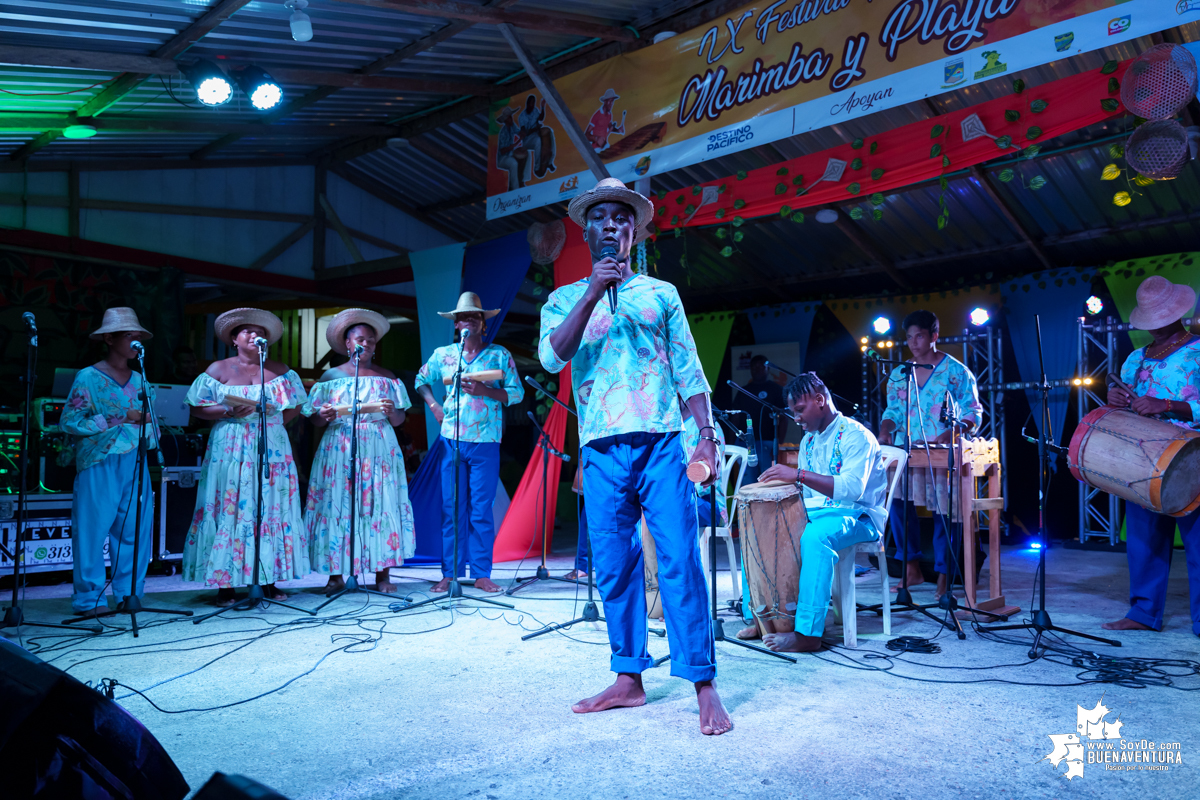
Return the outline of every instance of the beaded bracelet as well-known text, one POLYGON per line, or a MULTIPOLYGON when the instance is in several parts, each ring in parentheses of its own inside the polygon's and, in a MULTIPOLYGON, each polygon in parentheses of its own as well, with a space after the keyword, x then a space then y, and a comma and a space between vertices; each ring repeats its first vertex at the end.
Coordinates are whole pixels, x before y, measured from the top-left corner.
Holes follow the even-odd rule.
POLYGON ((797 477, 795 483, 797 489, 802 491, 803 487, 803 482, 806 475, 806 471, 798 468, 797 473, 797 477))

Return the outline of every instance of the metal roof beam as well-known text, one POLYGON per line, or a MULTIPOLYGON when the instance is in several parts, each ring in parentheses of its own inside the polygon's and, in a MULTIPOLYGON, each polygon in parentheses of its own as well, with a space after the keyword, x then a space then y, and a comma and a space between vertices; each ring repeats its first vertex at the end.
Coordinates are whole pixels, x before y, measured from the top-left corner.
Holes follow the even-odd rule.
POLYGON ((240 136, 266 137, 293 136, 301 137, 320 136, 339 137, 388 135, 395 129, 380 125, 303 124, 275 127, 258 123, 225 123, 193 119, 142 117, 77 117, 73 115, 18 115, 0 114, 0 131, 18 131, 39 130, 60 132, 71 125, 90 125, 99 131, 120 132, 167 132, 233 134, 240 136))
POLYGON ((450 0, 340 0, 347 3, 395 10, 418 15, 460 20, 476 24, 510 24, 524 29, 622 42, 633 42, 638 40, 638 34, 627 28, 610 25, 595 18, 561 12, 539 13, 503 10, 450 0))
MULTIPOLYGON (((150 57, 158 59, 172 59, 202 38, 251 1, 249 0, 222 0, 204 14, 155 51, 150 57)), ((138 72, 125 72, 114 79, 104 88, 74 112, 79 116, 92 116, 102 113, 138 86, 149 74, 138 72)), ((9 156, 10 161, 22 161, 61 136, 61 131, 47 130, 9 156)))
POLYGON ((1001 214, 1043 265, 1046 269, 1052 269, 1056 267, 1039 243, 1033 239, 1029 232, 1016 216, 1003 198, 991 184, 985 172, 979 165, 970 167, 972 175, 979 186, 997 207, 1001 214))
POLYGON ((329 171, 367 193, 457 241, 467 240, 467 236, 435 219, 379 181, 355 169, 348 168, 343 165, 331 165, 329 171))

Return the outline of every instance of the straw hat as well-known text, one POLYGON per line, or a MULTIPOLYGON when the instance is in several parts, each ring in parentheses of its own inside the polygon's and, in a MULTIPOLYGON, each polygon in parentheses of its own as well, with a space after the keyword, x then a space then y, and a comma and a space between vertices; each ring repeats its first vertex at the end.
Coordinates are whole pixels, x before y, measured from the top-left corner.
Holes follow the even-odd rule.
POLYGON ((1161 276, 1155 275, 1147 278, 1140 284, 1136 292, 1137 305, 1130 315, 1130 324, 1135 328, 1142 330, 1154 330, 1162 328, 1187 316, 1195 307, 1197 300, 1197 292, 1189 286, 1173 283, 1161 276))
POLYGON ((265 310, 250 308, 238 308, 226 312, 217 317, 214 324, 214 332, 218 339, 228 345, 232 345, 234 331, 241 326, 250 325, 258 326, 266 331, 266 338, 269 344, 274 344, 282 337, 283 329, 282 321, 275 315, 265 310))
POLYGON ((477 312, 482 313, 485 320, 494 317, 499 313, 499 309, 485 310, 481 307, 481 301, 478 295, 473 292, 463 292, 459 297, 457 306, 453 311, 447 312, 437 312, 441 317, 449 319, 454 319, 455 315, 460 313, 477 312))
POLYGON ((102 320, 102 324, 97 330, 90 334, 90 338, 94 340, 102 340, 104 334, 130 331, 139 332, 145 334, 144 339, 150 339, 154 336, 141 325, 134 309, 127 307, 115 307, 105 310, 102 320))
POLYGON ((591 207, 602 202, 618 202, 626 204, 633 209, 637 228, 634 243, 642 241, 649 234, 647 229, 653 218, 653 205, 650 200, 638 192, 630 189, 620 180, 611 177, 602 179, 592 189, 577 196, 570 201, 568 208, 568 215, 577 225, 586 230, 586 214, 591 207))
POLYGON ((374 311, 357 308, 351 308, 339 312, 330 323, 326 332, 326 338, 332 350, 341 355, 349 355, 346 346, 346 334, 353 327, 360 324, 365 324, 371 327, 374 331, 377 341, 383 337, 390 329, 390 324, 384 316, 374 311))
POLYGON ((608 100, 612 100, 619 99, 620 96, 614 92, 613 88, 608 88, 604 94, 599 98, 601 102, 608 100))
POLYGON ((516 109, 509 107, 504 107, 498 114, 496 119, 497 123, 502 124, 506 122, 512 118, 516 112, 516 109))

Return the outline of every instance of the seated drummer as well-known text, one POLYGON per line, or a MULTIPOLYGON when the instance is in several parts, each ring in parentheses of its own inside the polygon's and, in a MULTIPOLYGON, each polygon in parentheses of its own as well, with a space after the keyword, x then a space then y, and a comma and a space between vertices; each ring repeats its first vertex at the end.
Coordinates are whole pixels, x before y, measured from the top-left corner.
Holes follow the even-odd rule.
MULTIPOLYGON (((800 540, 801 560, 794 633, 770 633, 763 638, 766 646, 775 651, 808 652, 819 650, 830 600, 838 551, 855 544, 877 540, 885 525, 887 478, 876 437, 862 425, 838 412, 828 389, 814 372, 807 372, 796 377, 785 387, 785 396, 795 422, 806 432, 798 453, 798 469, 778 463, 761 474, 759 482, 778 481, 794 482, 800 490, 809 520, 800 540)), ((739 639, 757 638, 757 627, 752 626, 738 633, 739 639)))
MULTIPOLYGON (((952 438, 951 428, 940 419, 946 393, 950 393, 962 411, 962 432, 968 433, 977 426, 982 418, 982 406, 979 400, 975 376, 964 364, 938 349, 939 323, 937 315, 925 310, 917 310, 906 316, 902 323, 912 361, 917 364, 931 365, 932 369, 916 367, 914 376, 918 391, 908 409, 914 449, 926 442, 933 444, 949 444, 952 438)), ((908 476, 908 499, 894 499, 890 514, 899 557, 902 550, 906 563, 907 585, 911 587, 925 582, 920 565, 922 552, 916 504, 935 511, 933 533, 934 569, 938 573, 937 590, 939 597, 947 591, 947 555, 948 539, 943 515, 948 514, 948 478, 945 470, 933 470, 934 486, 929 485, 929 470, 911 470, 908 476), (905 502, 908 506, 907 531, 905 525, 905 502)), ((898 366, 890 374, 886 388, 887 404, 880 426, 878 440, 883 445, 904 446, 907 384, 905 372, 898 366)))
MULTIPOLYGON (((1191 430, 1200 430, 1200 338, 1190 333, 1180 321, 1194 309, 1198 294, 1188 286, 1173 284, 1161 276, 1151 276, 1141 283, 1136 294, 1137 304, 1130 316, 1130 326, 1149 332, 1154 342, 1131 353, 1121 368, 1121 380, 1133 393, 1117 385, 1108 389, 1107 404, 1128 409, 1139 415, 1158 418, 1191 430)), ((1130 609, 1124 618, 1101 625, 1106 630, 1162 630, 1175 529, 1177 525, 1183 540, 1190 586, 1190 605, 1193 633, 1200 636, 1200 516, 1200 509, 1180 518, 1157 513, 1126 502, 1127 558, 1130 575, 1130 609)))

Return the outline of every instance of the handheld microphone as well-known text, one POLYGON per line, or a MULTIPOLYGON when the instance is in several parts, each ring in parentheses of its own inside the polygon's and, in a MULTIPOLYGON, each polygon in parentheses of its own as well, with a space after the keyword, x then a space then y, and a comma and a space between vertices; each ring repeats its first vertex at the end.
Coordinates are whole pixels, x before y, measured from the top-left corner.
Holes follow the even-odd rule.
POLYGON ((939 421, 944 424, 949 425, 951 419, 951 415, 953 400, 952 396, 948 390, 944 394, 943 402, 939 417, 939 421))
POLYGON ((748 451, 746 465, 750 467, 754 467, 758 465, 759 461, 754 438, 754 431, 752 418, 747 414, 745 437, 746 445, 748 451))
POLYGON ((269 343, 265 338, 261 337, 255 337, 252 342, 255 346, 261 350, 264 350, 269 347, 269 343))
MULTIPOLYGON (((611 313, 615 316, 617 307, 617 285, 611 285, 607 288, 611 313)), ((617 253, 616 249, 610 246, 602 249, 600 255, 603 257, 615 257, 617 253)))
POLYGON ((35 316, 32 312, 24 312, 21 316, 27 330, 34 333, 37 332, 35 316))

